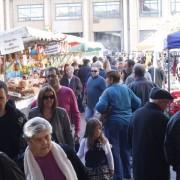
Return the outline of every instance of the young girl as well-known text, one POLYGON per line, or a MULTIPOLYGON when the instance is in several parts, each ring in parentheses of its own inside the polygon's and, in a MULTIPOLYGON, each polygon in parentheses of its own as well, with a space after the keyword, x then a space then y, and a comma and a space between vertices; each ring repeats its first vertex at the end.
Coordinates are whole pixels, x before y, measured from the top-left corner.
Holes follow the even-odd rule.
POLYGON ((77 154, 78 156, 85 165, 87 168, 89 172, 89 179, 92 180, 109 180, 112 178, 114 171, 114 163, 110 145, 108 140, 104 137, 102 130, 102 125, 100 121, 94 118, 92 118, 87 122, 86 129, 84 137, 81 141, 79 150, 77 154))

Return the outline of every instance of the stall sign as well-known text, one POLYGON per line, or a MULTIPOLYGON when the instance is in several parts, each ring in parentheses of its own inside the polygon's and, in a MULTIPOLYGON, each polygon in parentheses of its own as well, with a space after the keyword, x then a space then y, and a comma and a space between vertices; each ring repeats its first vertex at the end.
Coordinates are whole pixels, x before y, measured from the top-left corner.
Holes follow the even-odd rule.
POLYGON ((24 50, 24 46, 23 41, 21 37, 18 37, 13 35, 11 36, 6 36, 0 39, 0 55, 3 55, 12 53, 17 52, 23 50, 24 50))
POLYGON ((44 51, 45 53, 45 54, 49 55, 52 54, 56 54, 60 52, 60 48, 58 43, 53 43, 55 44, 50 44, 46 47, 44 51))

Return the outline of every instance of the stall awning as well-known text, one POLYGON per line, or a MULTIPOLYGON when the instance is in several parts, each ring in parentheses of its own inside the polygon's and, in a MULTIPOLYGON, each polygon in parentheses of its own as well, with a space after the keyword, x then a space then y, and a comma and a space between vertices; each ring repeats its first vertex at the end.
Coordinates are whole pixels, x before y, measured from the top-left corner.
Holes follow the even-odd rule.
POLYGON ((33 28, 26 26, 22 26, 24 27, 20 27, 14 28, 8 31, 0 33, 0 40, 3 37, 11 35, 16 35, 14 36, 22 38, 24 42, 36 40, 51 41, 61 40, 60 38, 62 37, 58 36, 60 37, 55 36, 52 32, 49 32, 33 28))

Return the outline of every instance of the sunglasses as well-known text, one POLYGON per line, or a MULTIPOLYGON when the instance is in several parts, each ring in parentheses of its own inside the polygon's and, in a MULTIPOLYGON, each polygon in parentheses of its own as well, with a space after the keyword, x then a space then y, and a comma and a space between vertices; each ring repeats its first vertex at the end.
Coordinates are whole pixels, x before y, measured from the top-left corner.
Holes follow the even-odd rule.
POLYGON ((97 72, 97 70, 91 70, 91 72, 97 72))
POLYGON ((43 100, 54 99, 56 97, 53 95, 49 96, 43 96, 43 100))

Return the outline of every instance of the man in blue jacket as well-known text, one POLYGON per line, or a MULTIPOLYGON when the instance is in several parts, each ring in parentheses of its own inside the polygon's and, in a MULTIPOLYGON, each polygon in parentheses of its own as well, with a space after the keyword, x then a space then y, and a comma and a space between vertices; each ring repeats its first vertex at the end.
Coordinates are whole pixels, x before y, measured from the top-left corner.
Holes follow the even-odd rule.
POLYGON ((85 111, 85 119, 87 120, 93 116, 95 112, 95 106, 99 99, 99 98, 106 87, 106 83, 104 78, 99 75, 99 71, 98 67, 94 66, 92 66, 91 69, 91 75, 88 79, 86 87, 86 91, 87 103, 85 111))
POLYGON ((141 104, 141 100, 134 94, 132 90, 128 88, 125 84, 121 84, 119 83, 120 79, 120 75, 119 72, 115 71, 109 71, 106 76, 106 81, 108 85, 108 87, 103 93, 99 99, 98 103, 96 105, 96 109, 99 113, 103 113, 104 112, 111 107, 109 113, 108 118, 105 125, 105 133, 107 137, 112 145, 112 151, 114 159, 115 167, 115 172, 114 179, 112 180, 123 180, 123 178, 131 179, 130 162, 129 160, 130 156, 130 150, 128 146, 127 138, 127 134, 129 122, 132 115, 133 110, 139 108, 141 104))

